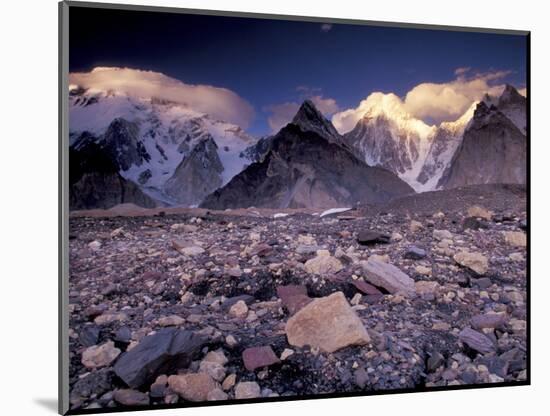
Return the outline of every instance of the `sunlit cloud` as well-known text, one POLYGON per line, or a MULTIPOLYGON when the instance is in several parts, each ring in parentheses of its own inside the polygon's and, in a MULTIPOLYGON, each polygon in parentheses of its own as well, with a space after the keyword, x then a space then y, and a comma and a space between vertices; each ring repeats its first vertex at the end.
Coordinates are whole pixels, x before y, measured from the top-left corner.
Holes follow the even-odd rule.
POLYGON ((244 128, 248 127, 254 116, 254 109, 247 101, 231 90, 207 85, 195 85, 187 84, 158 72, 138 70, 127 68, 99 67, 89 72, 73 73, 69 74, 69 82, 83 88, 107 92, 113 91, 145 99, 154 98, 166 100, 187 106, 196 111, 208 114, 217 119, 234 123, 244 128))
POLYGON ((414 87, 402 98, 392 94, 373 93, 359 103, 358 107, 339 112, 333 115, 332 122, 341 134, 350 131, 356 124, 371 108, 374 100, 380 100, 385 96, 389 96, 384 101, 410 116, 424 121, 430 124, 438 124, 444 121, 453 121, 460 117, 475 101, 479 101, 486 93, 493 96, 498 96, 504 89, 503 79, 509 75, 511 71, 493 71, 481 73, 472 73, 472 68, 462 67, 454 71, 456 78, 450 82, 442 83, 422 83, 414 87))

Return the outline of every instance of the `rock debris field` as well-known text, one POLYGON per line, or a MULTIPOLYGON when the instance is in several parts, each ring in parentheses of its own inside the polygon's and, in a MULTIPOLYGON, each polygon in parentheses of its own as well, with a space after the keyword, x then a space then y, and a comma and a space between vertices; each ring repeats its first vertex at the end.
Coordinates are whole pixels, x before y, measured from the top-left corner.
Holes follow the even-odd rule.
POLYGON ((183 210, 179 213, 155 211, 154 215, 106 216, 70 215, 70 401, 72 410, 258 398, 343 393, 525 381, 527 377, 527 276, 526 199, 524 187, 483 186, 409 196, 384 207, 362 207, 320 216, 323 210, 267 210, 252 208, 234 211, 183 210))

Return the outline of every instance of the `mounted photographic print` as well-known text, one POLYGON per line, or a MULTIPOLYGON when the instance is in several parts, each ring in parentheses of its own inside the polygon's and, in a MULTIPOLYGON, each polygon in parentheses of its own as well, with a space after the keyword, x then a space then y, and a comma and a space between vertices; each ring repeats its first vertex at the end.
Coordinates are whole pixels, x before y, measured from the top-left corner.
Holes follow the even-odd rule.
POLYGON ((529 384, 529 32, 240 13, 105 4, 61 2, 60 15, 60 413, 73 414, 381 394, 529 384))

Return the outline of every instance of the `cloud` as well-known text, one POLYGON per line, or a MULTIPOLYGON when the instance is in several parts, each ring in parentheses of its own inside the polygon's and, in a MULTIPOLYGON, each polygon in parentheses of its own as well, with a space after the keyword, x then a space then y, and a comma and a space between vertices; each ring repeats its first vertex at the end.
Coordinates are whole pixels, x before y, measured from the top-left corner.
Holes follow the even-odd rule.
POLYGON ((314 103, 318 110, 326 116, 329 116, 337 112, 339 108, 334 98, 325 98, 319 95, 308 97, 314 103))
POLYGON ((302 102, 306 99, 310 99, 321 113, 328 117, 340 110, 335 99, 323 97, 320 93, 320 88, 313 88, 305 86, 299 86, 295 89, 300 92, 300 102, 293 101, 267 106, 264 110, 271 113, 268 119, 268 123, 273 133, 278 131, 292 120, 299 108, 302 102), (314 91, 319 94, 313 95, 310 94, 314 91))
POLYGON ((524 88, 518 89, 518 91, 522 96, 527 97, 527 89, 525 86, 524 88))
POLYGON ((344 133, 353 129, 358 120, 373 108, 372 104, 375 100, 382 101, 391 106, 393 111, 399 111, 412 117, 417 118, 426 122, 438 124, 444 121, 453 121, 465 113, 474 101, 478 101, 487 93, 491 95, 500 95, 504 88, 504 84, 499 81, 509 75, 511 71, 493 71, 482 73, 473 73, 470 67, 462 67, 455 70, 456 79, 445 83, 421 83, 407 92, 403 99, 393 94, 373 93, 360 103, 358 107, 350 109, 334 114, 332 121, 339 132, 344 133), (382 100, 383 96, 390 97, 382 100))
POLYGON ((321 31, 327 33, 325 32, 329 32, 332 29, 333 25, 328 23, 325 23, 321 25, 321 31))
POLYGON ((69 74, 69 82, 87 89, 102 91, 114 91, 141 98, 157 98, 175 102, 189 107, 196 111, 208 114, 217 119, 234 123, 243 128, 247 128, 254 117, 254 109, 249 103, 231 90, 207 85, 195 85, 187 84, 158 72, 138 70, 128 68, 98 67, 90 72, 76 73, 69 74))
POLYGON ((299 104, 295 102, 284 102, 286 103, 277 104, 266 107, 265 110, 272 114, 268 117, 268 123, 273 133, 275 133, 292 120, 299 108, 299 104))
POLYGON ((466 73, 471 70, 471 67, 460 67, 456 69, 455 70, 454 72, 457 77, 464 75, 466 73))
POLYGON ((416 86, 407 93, 404 100, 405 107, 413 116, 423 119, 430 119, 437 123, 444 121, 451 121, 462 115, 474 101, 480 100, 484 94, 497 95, 501 92, 504 86, 501 84, 497 85, 493 82, 500 80, 511 73, 508 71, 495 71, 484 73, 478 73, 471 76, 468 75, 469 70, 459 72, 457 79, 450 82, 444 83, 423 83, 416 86))

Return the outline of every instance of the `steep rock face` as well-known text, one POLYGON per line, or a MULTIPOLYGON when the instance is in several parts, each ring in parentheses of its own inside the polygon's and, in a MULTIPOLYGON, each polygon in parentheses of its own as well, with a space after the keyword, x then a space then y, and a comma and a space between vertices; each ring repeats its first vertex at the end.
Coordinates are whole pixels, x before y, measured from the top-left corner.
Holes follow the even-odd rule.
POLYGON ((133 164, 140 166, 145 162, 150 160, 150 156, 147 152, 142 141, 138 139, 139 129, 137 123, 128 121, 122 118, 116 118, 111 122, 102 139, 102 146, 112 157, 115 160, 122 170, 127 171, 133 164))
POLYGON ((519 93, 512 85, 506 85, 503 92, 499 98, 497 107, 523 134, 526 134, 526 129, 527 125, 526 120, 526 107, 527 103, 526 98, 519 93))
POLYGON ((100 208, 107 209, 122 203, 133 203, 139 206, 150 208, 157 206, 155 201, 141 191, 136 184, 122 177, 119 173, 120 168, 107 152, 95 143, 91 143, 78 149, 70 149, 69 188, 69 206, 71 210, 100 208))
MULTIPOLYGON (((370 167, 351 153, 347 148, 329 140, 317 132, 325 132, 319 126, 325 121, 309 110, 310 103, 305 103, 299 111, 310 115, 306 123, 311 126, 320 125, 306 130, 302 127, 292 123, 283 128, 272 140, 271 148, 262 161, 252 164, 223 187, 207 197, 200 206, 208 208, 221 209, 255 206, 260 207, 289 208, 299 208, 306 207, 325 208, 354 205, 359 202, 374 203, 386 201, 398 196, 415 192, 408 185, 391 172, 381 168, 370 167)), ((306 114, 298 115, 298 119, 304 120, 306 114)))
POLYGON ((473 184, 506 183, 524 184, 526 180, 527 165, 526 161, 527 151, 527 139, 511 120, 492 104, 489 108, 483 100, 476 108, 472 122, 466 130, 463 139, 452 160, 449 167, 438 183, 438 187, 451 188, 473 184))
POLYGON ((204 197, 220 187, 222 184, 221 174, 224 168, 218 155, 218 147, 212 137, 208 136, 195 146, 191 151, 182 161, 178 166, 170 179, 166 182, 164 190, 169 196, 185 205, 195 205, 202 201, 204 197))
POLYGON ((342 143, 342 138, 330 121, 326 119, 322 113, 316 108, 312 101, 308 100, 305 100, 294 117, 291 123, 299 127, 304 132, 310 131, 316 133, 320 136, 331 142, 342 143))

